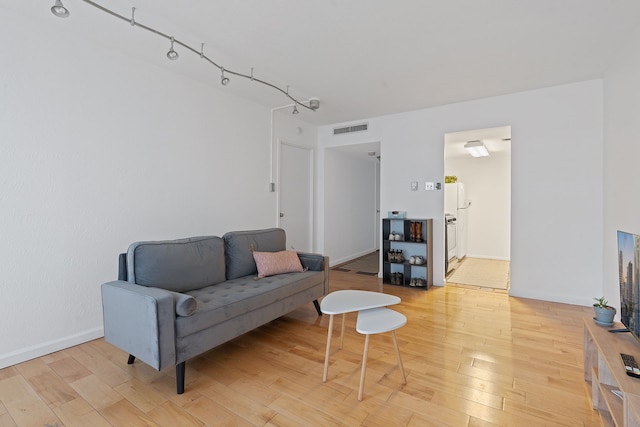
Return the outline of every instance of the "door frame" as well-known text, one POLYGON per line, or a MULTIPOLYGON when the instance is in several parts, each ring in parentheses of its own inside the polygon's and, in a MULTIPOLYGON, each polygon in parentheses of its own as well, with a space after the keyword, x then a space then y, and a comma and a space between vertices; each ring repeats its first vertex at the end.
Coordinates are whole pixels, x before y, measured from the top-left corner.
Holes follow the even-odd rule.
MULTIPOLYGON (((512 219, 513 209, 513 175, 512 168, 513 150, 512 137, 514 132, 512 124, 489 127, 479 127, 458 131, 451 131, 443 134, 443 149, 444 153, 443 160, 443 169, 444 173, 448 173, 447 168, 447 162, 449 158, 447 154, 447 144, 459 144, 463 141, 468 140, 486 139, 490 140, 501 139, 505 142, 506 134, 508 134, 509 143, 509 180, 510 184, 509 201, 509 217, 508 240, 509 240, 508 249, 509 255, 507 260, 512 263, 512 249, 513 223, 512 219), (459 134, 457 139, 453 141, 447 141, 449 135, 454 135, 459 134), (507 127, 507 132, 503 134, 507 127)), ((446 221, 444 224, 443 233, 445 245, 446 249, 446 221)), ((469 215, 467 212, 466 217, 466 221, 467 233, 469 229, 469 215)), ((447 282, 447 272, 445 267, 444 274, 445 286, 447 282)), ((487 258, 505 260, 501 257, 489 257, 487 258)), ((443 213, 445 213, 444 200, 444 191, 443 194, 443 213)), ((467 241, 467 256, 468 254, 468 239, 467 241)), ((449 254, 445 252, 445 259, 449 254)), ((468 187, 465 187, 465 191, 468 191, 468 187)), ((508 292, 511 289, 509 284, 508 292)))

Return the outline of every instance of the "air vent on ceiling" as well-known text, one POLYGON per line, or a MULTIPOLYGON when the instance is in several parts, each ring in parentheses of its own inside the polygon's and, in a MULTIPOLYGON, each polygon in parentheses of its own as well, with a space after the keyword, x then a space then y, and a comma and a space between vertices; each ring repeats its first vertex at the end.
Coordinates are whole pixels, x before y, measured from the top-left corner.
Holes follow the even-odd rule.
POLYGON ((333 133, 334 135, 338 135, 355 132, 366 131, 368 130, 368 125, 369 124, 365 123, 363 124, 355 125, 351 126, 336 128, 333 129, 333 133))

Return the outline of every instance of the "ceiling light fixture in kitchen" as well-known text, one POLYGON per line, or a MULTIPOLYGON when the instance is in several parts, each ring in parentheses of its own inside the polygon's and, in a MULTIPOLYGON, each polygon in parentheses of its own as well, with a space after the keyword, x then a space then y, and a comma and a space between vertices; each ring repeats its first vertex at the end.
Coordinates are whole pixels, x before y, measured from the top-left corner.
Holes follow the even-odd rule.
POLYGON ((489 152, 483 142, 479 140, 469 141, 464 144, 464 148, 468 151, 471 156, 476 157, 484 157, 489 156, 489 152))

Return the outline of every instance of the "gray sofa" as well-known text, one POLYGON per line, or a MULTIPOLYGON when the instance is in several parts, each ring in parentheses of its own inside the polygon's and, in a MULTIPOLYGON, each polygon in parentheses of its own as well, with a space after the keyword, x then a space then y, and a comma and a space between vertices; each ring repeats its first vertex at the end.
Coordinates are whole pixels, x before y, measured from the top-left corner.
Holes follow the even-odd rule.
POLYGON ((230 232, 221 237, 207 236, 168 241, 137 242, 130 245, 126 254, 120 254, 119 280, 104 283, 101 288, 103 308, 105 340, 129 353, 129 365, 137 358, 158 370, 176 365, 177 394, 184 393, 185 362, 225 342, 288 313, 305 304, 313 302, 317 311, 321 315, 318 299, 328 293, 329 258, 318 254, 297 253, 305 271, 257 278, 257 270, 252 251, 276 252, 286 250, 285 230, 273 228, 261 230, 230 232))

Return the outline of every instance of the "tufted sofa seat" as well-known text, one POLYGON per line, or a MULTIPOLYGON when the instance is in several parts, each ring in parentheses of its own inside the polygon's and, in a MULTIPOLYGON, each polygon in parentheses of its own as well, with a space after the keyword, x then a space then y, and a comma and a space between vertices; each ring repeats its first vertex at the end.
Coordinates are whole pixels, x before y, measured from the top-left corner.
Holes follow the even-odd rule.
POLYGON ((252 251, 277 252, 286 249, 284 229, 272 229, 231 232, 222 237, 206 236, 168 241, 137 242, 130 245, 127 253, 120 255, 119 280, 105 283, 101 288, 102 293, 105 340, 128 352, 130 365, 137 358, 159 370, 175 364, 178 395, 184 392, 185 361, 288 313, 312 301, 317 311, 321 315, 317 299, 328 293, 329 258, 318 254, 301 253, 297 254, 304 271, 258 278, 252 251))
MULTIPOLYGON (((176 337, 184 337, 208 329, 213 325, 218 324, 249 312, 253 312, 263 307, 285 301, 286 297, 294 293, 305 292, 313 289, 316 284, 316 272, 308 271, 300 273, 288 273, 262 278, 257 280, 253 277, 245 277, 224 282, 219 284, 188 292, 186 294, 194 297, 198 303, 198 308, 195 314, 189 317, 177 317, 176 322, 176 337)), ((289 311, 294 310, 298 307, 290 307, 289 311)))

